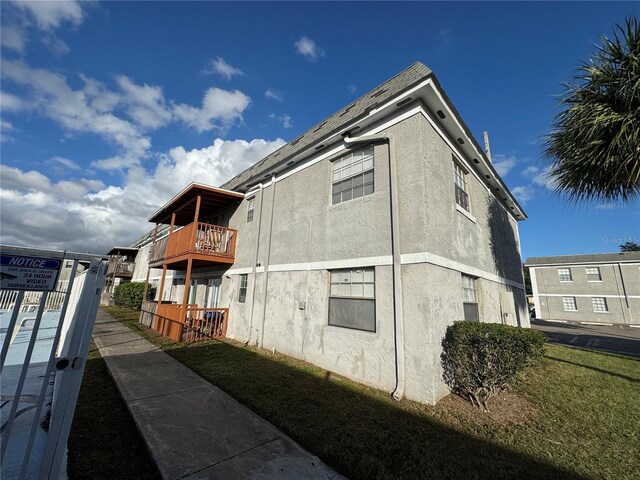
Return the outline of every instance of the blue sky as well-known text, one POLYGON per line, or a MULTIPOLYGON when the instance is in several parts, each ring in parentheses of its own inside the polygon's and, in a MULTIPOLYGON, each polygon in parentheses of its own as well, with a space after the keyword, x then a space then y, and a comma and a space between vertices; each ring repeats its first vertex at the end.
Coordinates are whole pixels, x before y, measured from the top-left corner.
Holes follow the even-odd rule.
POLYGON ((2 95, 0 99, 2 180, 2 243, 105 252, 110 246, 128 244, 150 228, 147 216, 192 180, 218 185, 417 60, 430 67, 478 140, 489 131, 494 162, 530 217, 520 224, 523 257, 615 251, 626 240, 640 241, 640 204, 621 205, 600 202, 577 206, 553 195, 541 176, 546 166, 540 139, 549 131, 562 81, 569 80, 579 62, 588 58, 602 34, 611 34, 612 26, 640 9, 637 3, 338 3, 2 2, 2 95))

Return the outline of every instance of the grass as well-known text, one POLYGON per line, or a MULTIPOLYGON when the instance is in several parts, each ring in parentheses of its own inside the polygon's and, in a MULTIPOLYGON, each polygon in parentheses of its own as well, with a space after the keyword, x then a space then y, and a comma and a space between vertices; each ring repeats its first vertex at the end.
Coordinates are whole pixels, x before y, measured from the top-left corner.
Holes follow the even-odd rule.
MULTIPOLYGON (((480 414, 455 397, 447 397, 435 407, 405 400, 398 402, 391 400, 388 393, 356 383, 299 360, 227 341, 213 341, 184 344, 173 343, 139 324, 137 312, 113 307, 104 309, 178 360, 271 422, 344 475, 352 479, 433 478, 497 479, 504 478, 551 479, 555 478, 640 479, 640 360, 632 358, 547 345, 545 358, 504 400, 503 417, 497 418, 480 414)), ((491 410, 500 411, 496 403, 491 410)))
POLYGON ((140 479, 161 479, 160 474, 151 458, 119 393, 109 374, 105 363, 93 343, 90 349, 68 443, 68 477, 72 480, 89 479, 93 480, 140 479))

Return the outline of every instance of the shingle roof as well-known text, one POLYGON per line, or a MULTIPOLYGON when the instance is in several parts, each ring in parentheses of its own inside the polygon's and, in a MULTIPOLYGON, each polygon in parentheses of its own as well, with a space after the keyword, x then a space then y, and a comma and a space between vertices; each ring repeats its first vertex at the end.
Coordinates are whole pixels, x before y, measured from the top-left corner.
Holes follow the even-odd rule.
POLYGON ((370 110, 384 103, 419 83, 432 74, 431 70, 420 62, 417 62, 337 112, 322 121, 301 135, 222 185, 222 188, 233 190, 251 178, 259 175, 300 152, 323 138, 328 137, 334 134, 346 125, 358 119, 367 115, 370 110))
POLYGON ((595 254, 573 255, 545 257, 532 257, 527 259, 524 266, 537 266, 544 265, 567 264, 597 263, 600 262, 631 262, 636 261, 640 262, 640 251, 636 251, 632 252, 624 252, 595 254))
MULTIPOLYGON (((155 227, 133 242, 129 247, 132 248, 140 248, 150 242, 153 238, 153 234, 155 227)), ((157 236, 160 237, 169 230, 170 226, 168 225, 159 225, 158 227, 157 236)))

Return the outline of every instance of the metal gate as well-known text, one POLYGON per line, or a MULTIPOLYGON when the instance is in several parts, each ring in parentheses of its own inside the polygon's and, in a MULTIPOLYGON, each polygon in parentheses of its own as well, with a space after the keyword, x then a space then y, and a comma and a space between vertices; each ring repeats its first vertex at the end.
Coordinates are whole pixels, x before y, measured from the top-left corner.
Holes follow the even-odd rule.
POLYGON ((106 258, 100 256, 25 248, 0 246, 2 283, 1 298, 7 300, 0 305, 1 379, 0 399, 2 479, 58 479, 66 466, 66 447, 86 360, 107 265, 106 258), (57 277, 64 266, 69 274, 68 281, 62 281, 57 277))

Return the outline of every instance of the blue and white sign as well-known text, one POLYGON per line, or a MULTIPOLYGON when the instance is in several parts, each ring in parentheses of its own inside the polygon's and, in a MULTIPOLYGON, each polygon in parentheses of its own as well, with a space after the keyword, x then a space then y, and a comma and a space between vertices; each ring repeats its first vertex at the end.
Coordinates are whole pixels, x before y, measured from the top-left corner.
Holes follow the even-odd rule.
POLYGON ((55 289, 57 277, 63 261, 59 259, 31 257, 15 255, 0 255, 0 289, 28 290, 33 291, 51 291, 55 289))

